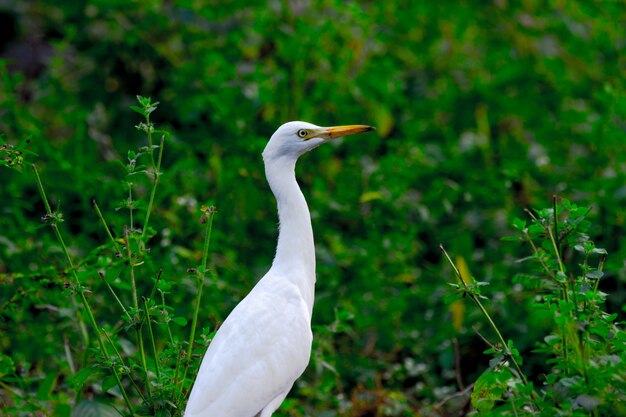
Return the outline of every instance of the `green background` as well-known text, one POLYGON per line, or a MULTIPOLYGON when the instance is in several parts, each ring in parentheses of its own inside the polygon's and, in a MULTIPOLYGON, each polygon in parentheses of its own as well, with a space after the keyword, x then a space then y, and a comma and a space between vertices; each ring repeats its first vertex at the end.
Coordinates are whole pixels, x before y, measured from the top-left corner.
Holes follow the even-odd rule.
MULTIPOLYGON (((464 261, 473 275, 488 283, 489 308, 506 336, 515 340, 530 369, 541 369, 545 358, 533 356, 534 343, 550 330, 545 316, 529 307, 533 296, 515 280, 527 267, 515 260, 528 255, 526 248, 500 239, 511 233, 510 222, 527 208, 551 206, 553 194, 592 207, 590 237, 609 251, 602 290, 609 293, 608 311, 620 313, 626 292, 626 248, 624 237, 626 193, 626 6, 620 1, 467 1, 461 2, 223 1, 82 1, 45 1, 29 2, 0 1, 0 130, 10 144, 29 140, 27 162, 36 163, 53 204, 64 213, 63 229, 75 258, 88 261, 106 238, 90 202, 95 198, 118 237, 126 222, 124 172, 116 162, 147 142, 134 127, 142 119, 129 109, 138 93, 161 103, 151 119, 172 136, 165 144, 163 171, 151 224, 157 233, 151 240, 153 259, 143 272, 143 287, 160 267, 173 283, 172 299, 180 316, 189 317, 196 287, 185 271, 199 264, 203 239, 199 207, 209 201, 217 206, 210 261, 216 277, 206 289, 199 325, 212 330, 267 270, 274 255, 277 223, 275 202, 265 181, 260 153, 274 130, 286 120, 305 120, 319 125, 372 124, 379 130, 326 145, 301 158, 296 172, 311 210, 317 250, 317 290, 313 321, 316 338, 312 362, 277 415, 410 415, 418 410, 438 410, 436 404, 457 390, 453 339, 458 340, 463 381, 467 385, 489 365, 484 343, 472 328, 489 333, 472 304, 455 313, 443 300, 455 278, 440 254, 439 244, 464 261), (453 312, 463 320, 456 329, 451 322, 453 312)), ((14 360, 31 391, 53 374, 56 386, 39 400, 51 404, 64 402, 64 342, 78 343, 60 248, 40 219, 45 211, 27 163, 21 171, 0 169, 0 255, 1 349, 14 360)), ((84 276, 100 323, 116 321, 97 277, 84 276)), ((146 187, 138 187, 138 197, 147 202, 146 187)))

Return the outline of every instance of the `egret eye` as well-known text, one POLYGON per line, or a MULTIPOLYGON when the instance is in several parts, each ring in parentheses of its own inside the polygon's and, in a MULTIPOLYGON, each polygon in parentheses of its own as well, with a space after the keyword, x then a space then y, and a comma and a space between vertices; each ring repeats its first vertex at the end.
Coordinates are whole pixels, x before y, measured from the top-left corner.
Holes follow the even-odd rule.
POLYGON ((301 138, 305 138, 308 134, 307 130, 301 129, 297 132, 297 135, 301 138))

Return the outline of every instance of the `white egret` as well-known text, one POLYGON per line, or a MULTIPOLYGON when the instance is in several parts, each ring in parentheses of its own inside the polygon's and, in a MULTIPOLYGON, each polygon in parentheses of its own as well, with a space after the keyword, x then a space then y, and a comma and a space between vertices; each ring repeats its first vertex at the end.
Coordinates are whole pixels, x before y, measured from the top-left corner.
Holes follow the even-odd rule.
POLYGON ((270 417, 283 401, 297 378, 303 373, 309 361, 312 342, 311 319, 314 300, 314 287, 316 279, 314 241, 309 210, 295 177, 295 163, 300 156, 334 138, 375 130, 371 126, 359 125, 321 127, 305 122, 296 121, 284 124, 273 134, 263 152, 266 177, 277 202, 280 227, 275 258, 269 271, 233 310, 220 327, 208 348, 191 392, 185 412, 185 417, 270 417))

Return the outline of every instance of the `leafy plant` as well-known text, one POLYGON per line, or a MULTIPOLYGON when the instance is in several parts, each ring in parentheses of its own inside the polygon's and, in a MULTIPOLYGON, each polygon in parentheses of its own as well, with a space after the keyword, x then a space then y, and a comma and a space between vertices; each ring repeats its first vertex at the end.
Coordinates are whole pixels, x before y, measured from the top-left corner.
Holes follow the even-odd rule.
POLYGON ((603 306, 608 295, 599 289, 607 253, 605 249, 596 247, 587 234, 591 223, 586 219, 591 209, 577 206, 565 199, 558 201, 555 196, 553 207, 535 211, 527 211, 530 220, 515 219, 513 225, 519 236, 505 238, 509 241, 520 241, 528 245, 532 255, 522 260, 531 264, 531 273, 518 276, 517 280, 534 293, 533 308, 547 312, 546 317, 552 321, 553 330, 536 344, 535 354, 546 356, 546 374, 525 376, 521 368, 522 358, 511 339, 506 342, 481 300, 485 298, 479 288, 488 284, 463 277, 443 248, 446 258, 454 270, 459 282, 451 285, 458 291, 449 300, 467 296, 475 302, 497 336, 495 343, 486 340, 490 347, 484 353, 491 355, 490 367, 475 382, 470 401, 480 415, 547 415, 596 416, 623 415, 626 411, 626 336, 620 323, 616 322, 617 314, 608 314, 603 306))
MULTIPOLYGON (((185 326, 188 320, 175 314, 175 307, 166 301, 166 296, 171 292, 174 282, 163 277, 161 269, 154 275, 148 268, 156 263, 151 254, 150 241, 156 232, 149 225, 161 172, 163 149, 168 133, 155 129, 149 115, 158 107, 150 98, 138 97, 139 105, 132 108, 146 118, 135 127, 146 134, 148 145, 140 148, 138 152, 129 150, 127 164, 121 164, 126 174, 123 184, 128 196, 121 208, 128 210, 128 224, 116 232, 110 229, 96 201, 93 201, 93 208, 108 238, 107 243, 95 249, 78 263, 70 252, 60 226, 65 221, 62 212, 51 207, 36 165, 31 165, 46 211, 41 220, 51 227, 63 253, 67 273, 71 278, 67 288, 72 298, 76 323, 82 337, 82 348, 66 349, 66 358, 72 373, 68 382, 74 392, 74 416, 91 414, 106 415, 118 414, 115 409, 91 398, 106 396, 123 399, 124 407, 118 410, 124 415, 142 415, 173 416, 181 414, 192 381, 186 375, 198 367, 197 357, 191 355, 197 345, 202 351, 209 341, 206 334, 198 335, 196 331, 204 283, 210 271, 208 264, 209 246, 215 210, 215 206, 203 206, 200 211, 205 238, 201 264, 187 272, 195 279, 197 287, 189 338, 183 340, 172 331, 172 325, 185 326), (118 320, 97 317, 103 302, 96 298, 95 276, 105 285, 109 301, 117 308, 118 320), (150 191, 147 205, 143 205, 137 198, 141 176, 150 178, 150 191), (152 134, 161 134, 160 144, 155 145, 152 141, 152 134), (81 358, 76 365, 75 353, 80 353, 81 358), (141 288, 150 288, 141 296, 141 288)), ((11 359, 3 356, 3 376, 15 373, 11 359)), ((24 403, 16 403, 15 411, 22 409, 24 403)))

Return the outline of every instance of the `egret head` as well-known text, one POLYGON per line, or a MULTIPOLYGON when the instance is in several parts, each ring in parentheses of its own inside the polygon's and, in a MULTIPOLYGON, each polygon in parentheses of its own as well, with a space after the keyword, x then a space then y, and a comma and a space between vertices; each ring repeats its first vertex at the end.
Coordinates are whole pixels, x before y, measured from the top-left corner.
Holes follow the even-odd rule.
POLYGON ((375 130, 373 127, 364 125, 352 125, 328 127, 321 127, 310 123, 299 121, 292 121, 284 124, 273 134, 263 152, 263 157, 266 161, 283 157, 287 157, 295 160, 303 154, 332 139, 359 133, 375 130))

